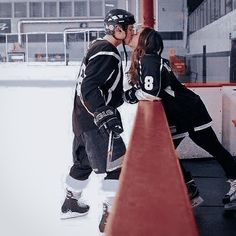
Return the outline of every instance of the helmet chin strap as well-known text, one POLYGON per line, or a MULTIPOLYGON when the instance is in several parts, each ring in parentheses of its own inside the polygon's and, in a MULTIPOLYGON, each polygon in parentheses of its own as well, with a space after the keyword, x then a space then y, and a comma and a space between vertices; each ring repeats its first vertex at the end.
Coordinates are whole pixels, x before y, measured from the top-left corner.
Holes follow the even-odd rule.
MULTIPOLYGON (((126 68, 127 66, 127 61, 128 57, 127 52, 125 45, 125 40, 127 36, 127 31, 123 31, 125 32, 125 37, 122 41, 123 50, 124 50, 125 62, 126 68)), ((118 39, 115 35, 115 32, 111 35, 117 40, 121 40, 122 39, 118 39)))
POLYGON ((125 64, 127 68, 127 59, 128 57, 125 45, 125 40, 122 40, 122 44, 124 52, 125 58, 125 64))

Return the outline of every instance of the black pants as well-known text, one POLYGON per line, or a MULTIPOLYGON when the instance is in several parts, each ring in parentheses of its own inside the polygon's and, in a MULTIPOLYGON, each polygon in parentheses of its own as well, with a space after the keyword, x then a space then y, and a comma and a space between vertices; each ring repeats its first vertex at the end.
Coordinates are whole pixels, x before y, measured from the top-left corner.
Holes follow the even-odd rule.
MULTIPOLYGON (((222 145, 219 141, 215 133, 211 127, 198 131, 189 131, 189 136, 195 144, 196 144, 202 148, 214 157, 215 157, 219 164, 221 165, 225 172, 226 177, 230 179, 236 179, 236 162, 234 158, 222 145)), ((186 171, 180 159, 180 163, 186 183, 187 182, 191 179, 189 172, 186 171)), ((173 140, 176 149, 183 139, 184 138, 180 139, 173 140)))
POLYGON ((74 136, 73 145, 73 166, 71 167, 69 175, 73 178, 77 180, 87 180, 93 170, 96 174, 103 173, 107 173, 105 179, 119 179, 119 177, 121 170, 119 163, 119 159, 124 155, 126 150, 124 142, 121 138, 114 141, 113 152, 112 157, 116 158, 118 167, 111 171, 106 171, 107 157, 107 153, 108 137, 107 140, 102 136, 98 130, 91 130, 81 134, 80 136, 74 136))

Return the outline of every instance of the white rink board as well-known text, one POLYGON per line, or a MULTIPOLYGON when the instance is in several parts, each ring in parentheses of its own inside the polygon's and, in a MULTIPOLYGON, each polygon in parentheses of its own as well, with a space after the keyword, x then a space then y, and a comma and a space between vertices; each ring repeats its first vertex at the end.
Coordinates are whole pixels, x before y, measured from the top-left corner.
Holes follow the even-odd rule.
POLYGON ((236 156, 236 128, 233 124, 231 120, 236 119, 236 86, 224 86, 223 89, 223 129, 222 142, 225 148, 234 156, 236 156))
MULTIPOLYGON (((213 128, 220 142, 221 142, 222 138, 222 87, 195 87, 190 89, 200 96, 213 120, 212 125, 213 128)), ((207 152, 201 148, 196 145, 189 137, 186 137, 182 142, 177 149, 177 150, 179 154, 180 158, 194 158, 211 157, 211 155, 207 152)))

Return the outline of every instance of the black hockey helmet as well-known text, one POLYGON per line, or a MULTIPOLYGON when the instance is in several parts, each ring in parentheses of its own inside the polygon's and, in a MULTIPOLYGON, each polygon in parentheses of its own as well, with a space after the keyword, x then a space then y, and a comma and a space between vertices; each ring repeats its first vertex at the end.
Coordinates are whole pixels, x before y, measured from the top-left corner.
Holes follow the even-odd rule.
POLYGON ((105 28, 106 34, 111 34, 111 36, 114 32, 114 30, 117 25, 121 26, 124 31, 126 31, 128 27, 128 25, 133 25, 135 22, 134 15, 127 11, 122 9, 111 9, 106 15, 104 21, 105 28))

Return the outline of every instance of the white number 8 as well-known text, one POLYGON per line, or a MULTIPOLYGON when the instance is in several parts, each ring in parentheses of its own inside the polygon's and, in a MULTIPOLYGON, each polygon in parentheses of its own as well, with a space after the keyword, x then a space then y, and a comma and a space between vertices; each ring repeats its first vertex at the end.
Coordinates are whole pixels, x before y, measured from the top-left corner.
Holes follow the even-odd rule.
POLYGON ((151 76, 146 76, 144 80, 144 88, 147 90, 152 90, 153 88, 153 82, 154 78, 151 76))

